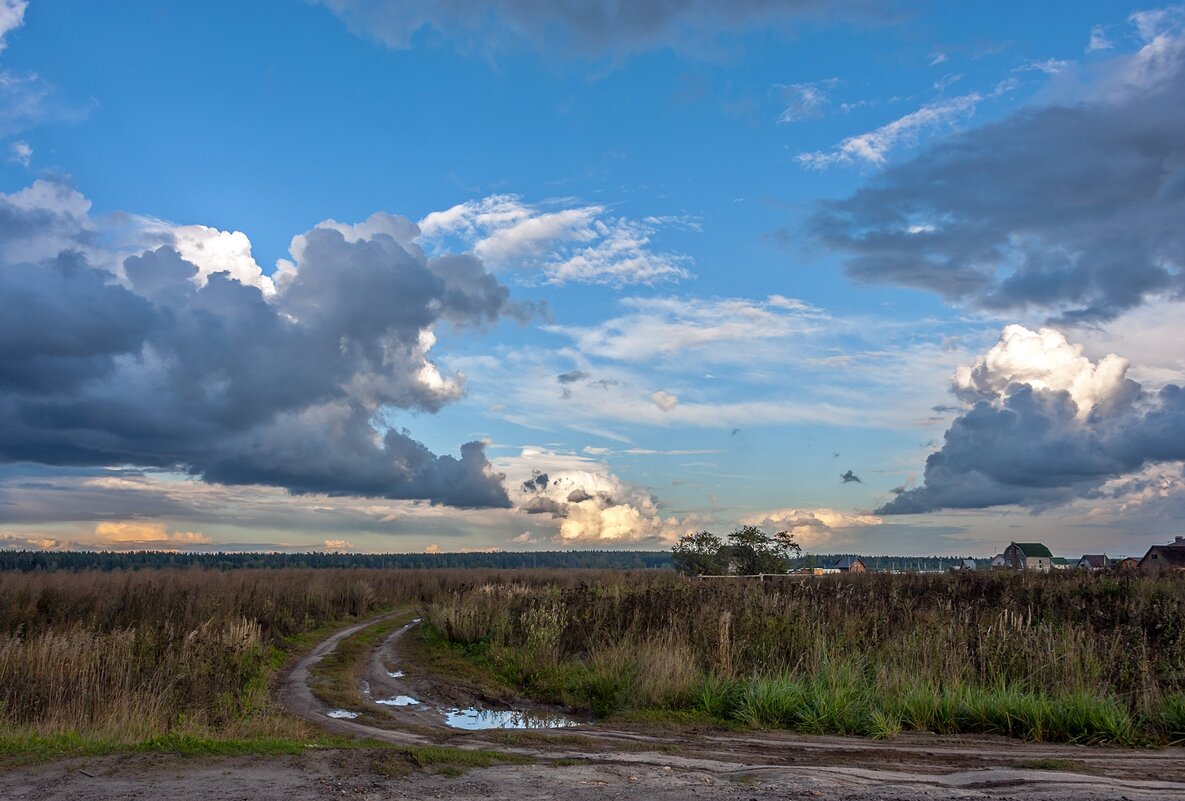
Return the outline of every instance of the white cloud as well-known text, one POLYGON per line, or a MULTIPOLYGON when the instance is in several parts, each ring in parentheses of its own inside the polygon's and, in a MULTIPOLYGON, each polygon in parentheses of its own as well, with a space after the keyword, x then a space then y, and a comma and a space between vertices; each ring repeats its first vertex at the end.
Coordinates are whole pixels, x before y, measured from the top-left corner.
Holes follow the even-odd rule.
POLYGON ((735 350, 738 345, 778 339, 817 331, 829 318, 825 311, 800 300, 772 294, 763 300, 739 298, 698 299, 686 298, 626 298, 621 303, 631 312, 591 327, 550 326, 549 330, 572 338, 584 354, 621 361, 637 361, 681 355, 694 349, 702 360, 734 362, 744 356, 735 350))
POLYGON ((940 51, 935 51, 931 56, 929 62, 929 66, 936 66, 946 62, 949 60, 947 55, 940 51))
MULTIPOLYGON (((518 509, 554 529, 553 542, 564 545, 583 544, 619 545, 644 543, 652 545, 667 545, 702 521, 697 517, 662 516, 658 504, 650 492, 613 474, 605 464, 579 455, 561 453, 545 448, 527 447, 516 457, 505 457, 495 461, 497 468, 505 472, 512 499, 518 509)), ((530 532, 524 532, 514 542, 531 542, 530 532)))
POLYGON ((9 150, 10 154, 10 160, 25 167, 31 166, 30 165, 33 154, 33 148, 25 141, 15 141, 10 144, 9 150))
POLYGON ((649 216, 639 221, 612 214, 606 206, 590 205, 554 208, 526 203, 515 195, 495 195, 479 200, 468 201, 443 211, 430 213, 420 221, 421 240, 431 247, 454 239, 470 249, 493 269, 527 269, 540 271, 545 281, 552 284, 585 283, 612 285, 649 284, 689 277, 688 256, 652 248, 652 238, 664 227, 690 227, 683 218, 649 216))
POLYGON ((872 515, 842 512, 827 508, 802 509, 786 508, 755 513, 741 519, 742 524, 757 526, 770 532, 789 531, 797 543, 805 549, 814 548, 830 540, 836 529, 847 529, 873 527, 883 525, 882 518, 872 515))
POLYGON ((1077 418, 1084 421, 1096 406, 1118 399, 1126 392, 1125 379, 1129 361, 1112 353, 1095 363, 1083 355, 1083 346, 1069 343, 1060 331, 1047 328, 1034 332, 1020 325, 1009 325, 1004 330, 998 343, 971 365, 958 367, 954 379, 955 393, 968 400, 1001 398, 1011 384, 1028 384, 1036 390, 1068 391, 1078 408, 1077 418))
POLYGON ((4 50, 8 44, 5 40, 7 34, 23 25, 24 17, 28 4, 28 0, 0 0, 0 51, 4 50))
POLYGON ((785 96, 787 105, 776 120, 778 124, 787 124, 810 118, 821 116, 824 108, 830 103, 827 91, 839 83, 838 79, 833 78, 824 81, 776 86, 785 96))
POLYGON ((1085 49, 1085 52, 1089 53, 1108 50, 1113 48, 1113 44, 1107 35, 1104 27, 1100 25, 1096 25, 1092 27, 1088 44, 1085 49))
POLYGON ((1051 76, 1060 74, 1070 69, 1074 66, 1074 62, 1066 60, 1050 59, 1029 62, 1017 68, 1017 72, 1034 71, 1041 72, 1051 76))
POLYGON ((803 166, 814 169, 824 169, 832 166, 859 163, 881 166, 885 163, 890 152, 898 148, 916 143, 923 134, 939 129, 950 128, 973 115, 984 96, 977 92, 928 104, 913 112, 872 131, 847 138, 830 150, 801 153, 795 158, 803 166))
POLYGON ((324 548, 328 551, 345 551, 352 550, 354 547, 353 543, 344 539, 328 539, 324 541, 324 548))
POLYGON ((651 395, 651 399, 658 408, 664 412, 670 412, 678 405, 678 397, 674 395, 661 390, 658 390, 651 395))

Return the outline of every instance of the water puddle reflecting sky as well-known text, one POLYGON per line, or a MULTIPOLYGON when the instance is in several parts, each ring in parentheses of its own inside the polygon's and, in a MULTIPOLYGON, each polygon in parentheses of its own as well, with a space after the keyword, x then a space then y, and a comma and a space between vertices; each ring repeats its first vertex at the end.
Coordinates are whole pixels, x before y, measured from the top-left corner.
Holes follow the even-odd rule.
POLYGON ((399 707, 417 705, 421 702, 412 697, 405 695, 398 695, 391 698, 385 699, 377 699, 375 703, 399 707))
POLYGON ((468 730, 503 729, 550 729, 577 726, 580 722, 558 715, 535 715, 517 710, 494 710, 475 708, 446 710, 445 715, 445 722, 449 727, 468 730))
POLYGON ((326 713, 328 717, 336 719, 353 719, 359 717, 359 713, 342 709, 334 709, 326 713))

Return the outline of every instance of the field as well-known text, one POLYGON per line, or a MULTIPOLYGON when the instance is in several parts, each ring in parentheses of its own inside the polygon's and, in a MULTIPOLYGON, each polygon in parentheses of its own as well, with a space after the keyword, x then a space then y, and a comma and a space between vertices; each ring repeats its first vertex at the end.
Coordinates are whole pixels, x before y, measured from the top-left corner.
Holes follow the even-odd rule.
POLYGON ((1171 743, 1185 738, 1185 580, 1175 577, 977 574, 765 581, 688 580, 665 571, 269 570, 166 569, 130 572, 0 573, 0 724, 9 737, 81 735, 135 742, 178 736, 228 739, 308 736, 305 726, 276 710, 270 687, 288 655, 327 627, 403 605, 416 606, 426 618, 425 642, 503 687, 513 687, 535 700, 588 710, 600 718, 700 722, 887 738, 906 730, 1003 734, 1033 740, 1135 745, 1171 743))
POLYGON ((647 581, 586 583, 574 587, 491 585, 449 592, 426 605, 425 615, 440 643, 538 699, 588 709, 603 717, 721 722, 756 727, 889 738, 905 730, 1008 735, 1028 740, 1136 745, 1173 743, 1185 739, 1185 578, 1073 574, 866 575, 832 579, 686 580, 660 574, 647 581))

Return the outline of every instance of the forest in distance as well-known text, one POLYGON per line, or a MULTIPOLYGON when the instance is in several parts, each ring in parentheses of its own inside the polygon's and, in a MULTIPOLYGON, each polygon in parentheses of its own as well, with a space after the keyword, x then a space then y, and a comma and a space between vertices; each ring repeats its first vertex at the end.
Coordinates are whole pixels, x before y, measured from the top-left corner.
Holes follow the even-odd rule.
MULTIPOLYGON (((633 550, 505 551, 483 552, 397 553, 303 552, 299 553, 148 551, 57 551, 0 549, 0 571, 109 571, 195 567, 220 570, 305 568, 366 569, 551 569, 602 570, 670 569, 674 567, 671 551, 633 550)), ((859 556, 870 571, 942 571, 958 565, 964 557, 934 556, 859 556)), ((850 553, 804 555, 788 561, 791 567, 829 563, 850 553)), ((980 556, 976 561, 985 567, 991 561, 980 556)))

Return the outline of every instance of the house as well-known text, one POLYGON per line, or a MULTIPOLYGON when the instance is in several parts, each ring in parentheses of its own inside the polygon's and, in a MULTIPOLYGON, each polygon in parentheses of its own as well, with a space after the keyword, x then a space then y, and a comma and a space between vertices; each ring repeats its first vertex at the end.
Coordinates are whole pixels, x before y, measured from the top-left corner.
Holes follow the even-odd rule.
POLYGON ((1041 543, 1022 543, 1012 542, 1005 550, 1003 554, 1007 567, 1014 570, 1033 570, 1043 572, 1051 571, 1053 557, 1049 549, 1041 543))
POLYGON ((1185 570, 1185 537, 1177 536, 1173 542, 1162 546, 1152 546, 1138 564, 1140 569, 1147 572, 1176 571, 1185 570))
POLYGON ((993 558, 990 565, 991 569, 1005 569, 1008 567, 1008 563, 1003 552, 993 558))
POLYGON ((863 573, 867 572, 864 563, 857 557, 848 556, 839 559, 831 566, 842 573, 863 573))
POLYGON ((1125 557, 1115 563, 1115 569, 1119 572, 1128 572, 1138 569, 1139 564, 1139 560, 1133 557, 1125 557))
POLYGON ((977 564, 975 559, 966 558, 960 560, 959 564, 953 567, 952 570, 977 570, 977 564))
POLYGON ((1080 569, 1094 571, 1109 570, 1112 566, 1111 560, 1104 554, 1096 555, 1086 554, 1078 561, 1077 566, 1080 569))

